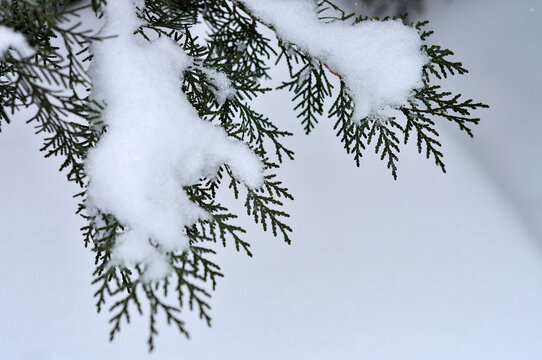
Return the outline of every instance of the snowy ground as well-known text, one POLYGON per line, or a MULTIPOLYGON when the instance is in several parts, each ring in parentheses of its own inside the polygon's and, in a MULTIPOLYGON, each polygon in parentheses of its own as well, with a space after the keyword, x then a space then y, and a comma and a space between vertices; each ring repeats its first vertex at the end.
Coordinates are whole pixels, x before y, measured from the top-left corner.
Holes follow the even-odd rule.
POLYGON ((382 163, 369 153, 358 170, 345 154, 325 120, 310 137, 303 136, 291 113, 279 110, 287 97, 272 98, 264 105, 276 121, 298 133, 293 144, 298 158, 284 166, 282 176, 297 198, 289 207, 295 230, 294 245, 287 246, 249 224, 255 255, 251 260, 230 250, 222 252, 219 260, 226 274, 213 297, 214 328, 208 329, 193 316, 187 315, 193 338, 189 341, 162 325, 156 351, 150 357, 146 352, 147 320, 136 317, 112 345, 107 341, 107 315, 95 315, 90 282, 92 260, 90 251, 83 248, 72 195, 75 191, 56 170, 54 161, 41 159, 38 140, 28 125, 18 123, 4 127, 0 139, 0 255, 0 273, 4 274, 0 303, 0 358, 7 359, 268 359, 540 359, 542 355, 542 266, 540 200, 542 179, 539 113, 536 108, 542 89, 541 7, 534 1, 458 1, 432 5, 425 17, 431 19, 440 43, 455 50, 472 74, 452 84, 466 95, 488 102, 493 108, 480 113, 484 120, 474 140, 465 140, 450 132, 444 132, 448 171, 446 175, 410 149, 403 152, 398 181, 394 182, 382 163))

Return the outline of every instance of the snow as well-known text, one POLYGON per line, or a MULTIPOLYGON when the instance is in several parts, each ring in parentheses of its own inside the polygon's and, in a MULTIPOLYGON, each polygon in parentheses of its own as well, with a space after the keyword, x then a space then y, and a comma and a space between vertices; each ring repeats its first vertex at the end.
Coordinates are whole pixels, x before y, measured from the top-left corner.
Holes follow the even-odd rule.
POLYGON ((421 87, 422 68, 427 61, 426 57, 421 51, 422 42, 416 29, 404 25, 401 21, 364 21, 354 26, 343 22, 324 23, 318 19, 314 2, 310 0, 242 0, 257 17, 273 27, 282 40, 296 45, 321 61, 340 74, 348 87, 356 105, 353 119, 358 121, 370 114, 377 115, 384 114, 387 109, 406 105, 413 89, 421 87))
MULTIPOLYGON (((90 151, 85 166, 89 177, 88 206, 114 215, 120 222, 129 228, 118 237, 118 243, 113 252, 113 264, 132 265, 144 262, 148 267, 146 275, 149 280, 162 278, 169 272, 165 252, 182 251, 188 247, 188 239, 182 230, 198 220, 207 218, 208 214, 189 199, 182 187, 197 183, 202 177, 213 177, 221 164, 229 165, 235 177, 251 188, 259 188, 263 182, 262 164, 253 152, 243 143, 229 139, 222 129, 200 119, 180 89, 182 71, 191 65, 190 58, 171 40, 163 38, 150 42, 132 34, 140 24, 132 0, 121 0, 108 3, 106 10, 107 22, 101 34, 119 36, 94 44, 93 51, 95 58, 91 71, 94 98, 105 100, 106 107, 102 117, 108 129, 96 147, 90 151), (150 238, 157 243, 157 248, 148 243, 150 238)), ((219 94, 229 96, 224 81, 216 72, 212 75, 220 81, 219 94)))
POLYGON ((232 84, 231 80, 223 73, 217 71, 213 69, 202 67, 201 70, 209 77, 211 81, 216 87, 214 90, 214 94, 220 107, 222 106, 227 99, 231 99, 235 95, 236 91, 232 84))
POLYGON ((0 25, 0 60, 4 55, 10 48, 15 50, 19 52, 24 58, 33 54, 33 50, 29 46, 24 36, 21 34, 8 27, 0 25))

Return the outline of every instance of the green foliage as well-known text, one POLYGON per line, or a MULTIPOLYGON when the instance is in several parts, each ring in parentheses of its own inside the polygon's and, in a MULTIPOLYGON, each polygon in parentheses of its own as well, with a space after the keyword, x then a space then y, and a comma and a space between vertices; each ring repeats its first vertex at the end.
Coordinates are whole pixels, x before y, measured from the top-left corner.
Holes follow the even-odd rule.
MULTIPOLYGON (((139 13, 144 23, 135 34, 147 39, 166 36, 178 43, 193 59, 193 66, 184 72, 182 90, 201 118, 223 127, 229 136, 244 141, 260 156, 266 167, 265 185, 259 190, 250 190, 237 181, 227 166, 221 167, 215 179, 205 179, 185 189, 190 198, 210 215, 209 219, 200 221, 185 229, 191 245, 187 251, 167 254, 174 271, 169 277, 157 282, 145 282, 143 265, 130 268, 109 266, 117 236, 124 231, 122 224, 110 214, 100 213, 86 208, 84 161, 87 152, 106 129, 100 125, 100 115, 104 105, 91 100, 87 94, 92 86, 85 63, 93 58, 88 48, 93 41, 107 41, 77 21, 81 13, 92 11, 99 17, 103 1, 95 0, 79 8, 69 7, 67 1, 25 0, 0 0, 0 25, 10 27, 23 34, 36 53, 25 59, 12 50, 0 59, 0 125, 10 122, 12 113, 29 108, 28 122, 35 124, 36 132, 44 134, 43 150, 46 157, 59 156, 64 158, 60 170, 81 186, 79 213, 88 221, 83 230, 85 246, 89 246, 95 254, 94 284, 97 310, 109 309, 111 316, 111 340, 129 320, 132 311, 149 316, 149 349, 153 350, 157 318, 161 314, 185 336, 189 334, 181 315, 182 308, 195 311, 207 324, 211 324, 209 299, 222 273, 219 265, 212 261, 218 244, 225 246, 232 243, 238 251, 252 256, 244 229, 236 223, 237 216, 217 201, 217 193, 222 187, 231 190, 236 198, 243 201, 248 215, 265 230, 290 243, 292 229, 287 222, 289 216, 283 205, 294 198, 279 180, 275 172, 286 158, 293 159, 293 151, 286 147, 284 140, 292 134, 279 128, 253 105, 254 98, 273 90, 260 83, 260 79, 271 79, 270 69, 283 61, 288 66, 287 79, 276 87, 290 92, 304 131, 309 134, 326 113, 333 121, 336 134, 358 166, 367 147, 372 146, 396 179, 400 147, 414 137, 419 151, 445 171, 436 128, 440 119, 451 121, 470 136, 479 119, 471 116, 471 111, 487 106, 442 90, 434 81, 466 72, 461 63, 450 60, 453 52, 427 43, 422 47, 431 61, 424 67, 424 87, 415 91, 408 105, 397 109, 394 117, 370 117, 360 120, 352 118, 355 105, 341 76, 319 59, 276 37, 273 27, 258 20, 240 2, 231 0, 147 0, 139 13), (210 75, 203 68, 211 68, 226 74, 236 90, 235 96, 220 103, 215 94, 216 88, 210 75), (206 39, 197 39, 191 30, 202 18, 210 29, 206 39)), ((322 21, 345 21, 354 24, 369 18, 345 13, 329 0, 318 0, 318 11, 322 21)), ((423 29, 426 22, 412 24, 425 42, 432 33, 423 29)))

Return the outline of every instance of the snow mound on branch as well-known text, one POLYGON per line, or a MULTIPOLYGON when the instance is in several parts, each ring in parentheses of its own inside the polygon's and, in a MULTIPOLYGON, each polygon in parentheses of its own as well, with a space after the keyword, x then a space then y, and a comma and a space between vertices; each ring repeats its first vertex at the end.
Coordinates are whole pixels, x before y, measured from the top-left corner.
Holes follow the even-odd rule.
POLYGON ((380 113, 387 108, 406 105, 413 89, 420 88, 422 84, 422 69, 428 58, 421 52, 422 42, 416 29, 404 25, 400 20, 388 21, 366 21, 353 25, 338 21, 326 24, 318 18, 314 1, 308 0, 243 0, 253 14, 266 23, 272 26, 282 40, 295 44, 313 57, 317 58, 343 77, 355 104, 354 120, 360 120, 371 113, 380 113))
POLYGON ((98 42, 93 46, 94 60, 91 71, 93 83, 93 97, 106 102, 103 118, 107 129, 96 147, 90 150, 85 166, 89 178, 88 195, 90 212, 93 207, 113 215, 127 228, 119 237, 113 251, 113 263, 125 265, 146 264, 146 277, 150 280, 159 279, 167 275, 170 269, 165 253, 169 251, 182 251, 188 247, 188 239, 183 228, 210 216, 189 199, 182 187, 198 183, 201 177, 213 177, 221 164, 228 164, 237 178, 253 189, 263 184, 263 167, 256 155, 243 142, 229 140, 224 130, 200 119, 194 109, 181 91, 182 73, 191 63, 190 58, 170 39, 160 38, 150 43, 138 35, 132 35, 140 24, 133 0, 109 1, 105 10, 107 21, 101 35, 118 35, 113 38, 98 42), (150 244, 150 238, 157 247, 150 244))
POLYGON ((17 50, 21 55, 25 57, 29 56, 33 54, 33 50, 29 46, 24 36, 21 34, 8 27, 0 26, 0 59, 4 56, 5 52, 10 48, 17 50))
POLYGON ((212 83, 216 86, 216 89, 213 89, 214 94, 220 107, 224 104, 226 100, 233 98, 235 95, 235 89, 233 88, 231 80, 224 74, 213 69, 207 68, 201 68, 202 72, 206 74, 210 79, 212 83))

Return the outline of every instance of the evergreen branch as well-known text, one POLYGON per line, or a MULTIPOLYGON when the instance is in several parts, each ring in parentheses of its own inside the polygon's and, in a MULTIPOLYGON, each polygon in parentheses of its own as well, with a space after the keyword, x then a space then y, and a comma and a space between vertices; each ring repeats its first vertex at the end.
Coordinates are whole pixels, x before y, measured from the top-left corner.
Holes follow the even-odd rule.
POLYGON ((440 86, 428 86, 421 90, 415 91, 414 99, 420 102, 411 101, 410 107, 404 107, 402 110, 412 113, 416 113, 418 116, 423 115, 427 116, 430 115, 444 118, 456 124, 461 131, 465 131, 470 137, 473 137, 471 126, 479 124, 480 119, 471 117, 471 111, 481 108, 488 108, 488 105, 479 102, 475 103, 472 99, 464 100, 460 100, 461 94, 454 95, 450 92, 439 92, 440 86), (419 108, 422 103, 425 108, 419 108))
POLYGON ((329 0, 318 0, 316 5, 317 7, 317 12, 321 20, 332 22, 335 21, 345 21, 351 18, 356 15, 353 13, 347 13, 342 9, 331 1, 329 0))
POLYGON ((247 143, 252 144, 256 153, 262 157, 266 156, 265 141, 268 140, 273 144, 279 162, 282 162, 284 156, 287 156, 292 161, 294 153, 283 144, 279 139, 293 135, 290 132, 279 130, 277 126, 266 117, 252 109, 249 104, 236 98, 235 100, 229 103, 232 113, 233 111, 240 120, 240 124, 230 124, 226 129, 230 134, 235 132, 240 129, 240 138, 247 143))
POLYGON ((337 119, 334 125, 334 129, 336 132, 336 136, 339 137, 344 146, 345 149, 348 154, 353 154, 357 166, 359 167, 363 152, 366 148, 365 139, 369 130, 369 122, 367 121, 356 122, 351 120, 354 109, 353 101, 347 92, 346 85, 341 81, 339 93, 329 110, 328 116, 329 118, 336 117, 337 119))
POLYGON ((173 323, 177 328, 179 332, 189 338, 189 334, 185 328, 185 322, 180 319, 177 314, 181 311, 174 306, 168 305, 159 298, 149 284, 143 284, 142 288, 149 302, 150 311, 149 312, 149 335, 147 343, 151 352, 154 348, 154 337, 159 334, 155 326, 156 320, 156 316, 160 310, 165 314, 168 325, 173 323))
POLYGON ((405 129, 405 135, 404 142, 407 143, 410 137, 410 133, 413 129, 416 133, 416 142, 419 153, 422 153, 423 148, 425 147, 425 155, 428 160, 432 155, 436 165, 440 167, 444 173, 446 172, 444 164, 442 160, 443 156, 442 152, 438 150, 441 146, 441 143, 435 138, 439 135, 433 127, 434 122, 424 115, 412 114, 408 109, 404 109, 403 112, 408 120, 405 129))
POLYGON ((273 197, 274 192, 278 197, 283 196, 287 199, 293 199, 286 189, 281 187, 281 182, 272 180, 276 176, 272 175, 266 175, 264 186, 261 190, 254 190, 248 189, 245 204, 248 215, 253 217, 254 221, 261 224, 264 231, 268 230, 268 223, 270 223, 273 235, 277 236, 279 231, 284 241, 289 244, 291 243, 290 235, 292 228, 284 222, 283 218, 288 218, 289 214, 276 208, 283 205, 283 202, 273 197), (265 189, 270 195, 265 195, 265 189))
POLYGON ((397 169, 396 162, 398 161, 399 145, 400 141, 393 129, 393 128, 402 129, 398 123, 396 122, 394 118, 384 119, 379 118, 371 120, 364 120, 372 122, 372 126, 367 137, 367 143, 370 144, 378 132, 377 142, 375 146, 375 153, 381 153, 380 159, 383 160, 387 158, 387 168, 390 169, 395 180, 397 180, 397 169))
POLYGON ((291 81, 285 82, 276 89, 286 88, 290 91, 293 91, 295 95, 292 101, 296 103, 294 110, 299 110, 297 117, 302 118, 302 122, 306 134, 309 134, 314 127, 318 120, 317 116, 323 115, 323 105, 326 97, 331 96, 332 86, 325 73, 321 64, 315 65, 308 59, 307 64, 294 74, 291 81))
POLYGON ((211 30, 209 44, 213 50, 220 56, 227 55, 230 61, 231 66, 234 71, 249 71, 259 77, 270 79, 269 70, 265 60, 269 59, 272 55, 276 55, 276 51, 271 44, 269 39, 257 31, 256 26, 256 20, 236 2, 231 2, 224 0, 220 0, 209 3, 204 14, 204 19, 211 30))
POLYGON ((0 116, 9 124, 9 119, 5 109, 9 108, 12 112, 35 105, 38 109, 26 122, 36 122, 37 133, 52 134, 45 137, 41 150, 45 152, 45 157, 60 155, 64 157, 60 170, 67 169, 67 178, 83 187, 83 158, 94 137, 93 131, 82 123, 66 119, 83 117, 91 118, 97 114, 97 106, 87 98, 78 96, 76 88, 90 88, 90 80, 82 63, 85 59, 89 43, 100 39, 88 30, 81 30, 80 22, 65 28, 62 24, 76 18, 84 7, 67 10, 64 2, 57 1, 43 2, 34 2, 24 0, 2 1, 4 15, 2 19, 7 26, 19 29, 27 38, 36 51, 34 56, 25 58, 7 56, 0 63, 0 91, 2 95, 0 116), (61 56, 57 48, 50 43, 53 38, 60 38, 67 55, 61 56))
POLYGON ((135 282, 130 284, 128 288, 122 285, 115 291, 118 293, 123 293, 126 295, 114 303, 109 309, 109 311, 114 314, 109 321, 112 325, 112 329, 110 331, 110 342, 114 339, 116 334, 120 331, 120 329, 123 319, 128 325, 130 322, 129 308, 132 303, 134 304, 139 314, 141 315, 143 314, 141 306, 137 296, 137 289, 140 284, 139 280, 135 282))

